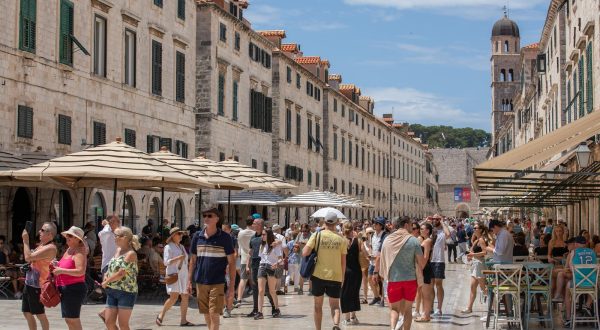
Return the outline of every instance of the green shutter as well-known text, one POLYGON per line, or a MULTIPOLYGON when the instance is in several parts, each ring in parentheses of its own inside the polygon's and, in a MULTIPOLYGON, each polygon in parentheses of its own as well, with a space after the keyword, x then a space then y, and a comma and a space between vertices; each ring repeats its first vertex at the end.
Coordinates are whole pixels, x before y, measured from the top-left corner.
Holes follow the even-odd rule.
POLYGON ((218 115, 224 115, 224 99, 225 95, 224 91, 225 85, 225 78, 223 74, 219 74, 218 79, 218 115))
POLYGON ((264 121, 264 126, 263 130, 266 132, 271 133, 272 131, 272 98, 266 97, 265 98, 265 102, 264 121))
POLYGON ((36 0, 21 0, 20 11, 20 18, 19 49, 30 52, 35 53, 36 47, 36 0))
POLYGON ((237 122, 238 118, 238 83, 237 81, 233 81, 232 92, 233 96, 232 97, 232 120, 237 122))
POLYGON ((94 146, 103 145, 101 144, 106 144, 106 125, 103 123, 97 122, 93 122, 93 142, 94 146))
POLYGON ((579 90, 579 117, 580 117, 584 116, 585 112, 584 103, 584 95, 585 91, 584 80, 584 60, 582 56, 579 61, 578 69, 579 73, 579 82, 578 86, 579 90))
POLYGON ((154 139, 152 135, 147 135, 147 153, 151 153, 154 152, 154 139))
POLYGON ((179 19, 185 20, 185 0, 178 0, 177 5, 178 3, 177 11, 177 15, 179 19))
POLYGON ((176 101, 181 102, 185 102, 185 55, 180 52, 176 52, 176 101))
POLYGON ((291 141, 291 111, 290 109, 286 109, 286 141, 291 141))
POLYGON ((152 93, 156 95, 162 95, 162 44, 154 40, 153 39, 152 44, 152 93))
POLYGON ((73 3, 67 0, 61 0, 60 11, 60 16, 59 55, 59 62, 68 65, 73 65, 73 41, 71 36, 73 35, 74 10, 73 3))
POLYGON ((296 144, 299 145, 301 144, 301 116, 298 112, 296 115, 296 144))
POLYGON ((21 105, 20 105, 18 106, 17 121, 17 136, 25 138, 33 138, 33 108, 21 105))
POLYGON ((71 145, 71 117, 64 115, 59 114, 58 117, 58 143, 61 144, 71 145))
POLYGON ((125 129, 124 133, 125 137, 125 143, 130 146, 135 147, 136 147, 136 131, 132 129, 125 129))
POLYGON ((587 112, 590 113, 593 111, 593 91, 592 78, 593 70, 592 47, 592 42, 590 42, 587 47, 586 53, 587 59, 587 66, 586 64, 587 74, 586 88, 587 90, 587 112))

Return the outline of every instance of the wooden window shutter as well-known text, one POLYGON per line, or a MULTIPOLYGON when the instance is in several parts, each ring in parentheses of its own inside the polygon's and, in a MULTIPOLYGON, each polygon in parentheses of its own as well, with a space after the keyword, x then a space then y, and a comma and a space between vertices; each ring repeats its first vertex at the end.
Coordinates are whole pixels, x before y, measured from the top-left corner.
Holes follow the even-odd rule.
POLYGON ((585 92, 584 79, 584 61, 582 56, 579 61, 578 69, 579 79, 579 110, 579 117, 582 117, 584 114, 584 96, 585 92))
POLYGON ((162 95, 162 44, 154 40, 152 42, 152 77, 151 75, 152 83, 152 93, 156 95, 162 95))
POLYGON ((301 116, 298 112, 296 115, 296 144, 299 145, 301 144, 301 116))
POLYGON ((60 33, 59 62, 68 65, 73 65, 73 41, 71 37, 73 33, 74 11, 73 3, 67 0, 61 0, 60 11, 60 33))
POLYGON ((233 81, 232 92, 232 120, 237 122, 238 118, 238 83, 237 81, 233 81))
POLYGON ((93 145, 96 146, 101 145, 106 143, 106 125, 105 123, 95 122, 94 120, 93 125, 93 145))
POLYGON ((21 0, 20 9, 20 20, 19 43, 19 49, 30 52, 35 53, 36 45, 36 0, 21 0))
POLYGON ((220 73, 218 77, 218 115, 224 115, 224 100, 225 94, 224 90, 225 86, 225 79, 224 75, 220 73))
POLYGON ((182 53, 177 51, 176 54, 176 101, 181 102, 185 102, 185 55, 182 53))
POLYGON ((132 129, 125 129, 124 133, 125 137, 125 143, 130 146, 135 147, 136 147, 136 131, 132 129))
POLYGON ((17 136, 25 138, 33 138, 33 109, 30 107, 19 105, 18 107, 17 130, 17 136))
POLYGON ((593 69, 592 46, 592 41, 588 45, 586 50, 587 62, 586 69, 587 67, 587 79, 586 83, 587 91, 587 112, 590 113, 593 111, 593 69))
POLYGON ((183 20, 185 20, 185 0, 178 0, 177 5, 178 3, 177 10, 177 17, 183 20))
POLYGON ((286 109, 286 141, 291 141, 291 111, 288 107, 288 109, 286 109))
POLYGON ((60 144, 71 145, 71 117, 65 115, 59 114, 58 117, 58 143, 60 144))
POLYGON ((265 101, 266 101, 265 108, 265 126, 264 131, 269 133, 272 132, 272 98, 266 96, 265 101))
POLYGON ((151 135, 147 135, 147 153, 151 153, 154 152, 154 137, 151 135))

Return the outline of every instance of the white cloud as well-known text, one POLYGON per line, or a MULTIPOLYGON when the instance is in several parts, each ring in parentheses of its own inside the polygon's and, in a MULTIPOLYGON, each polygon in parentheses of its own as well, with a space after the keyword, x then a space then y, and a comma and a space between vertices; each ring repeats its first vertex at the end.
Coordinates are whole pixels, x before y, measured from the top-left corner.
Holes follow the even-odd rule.
POLYGON ((344 24, 339 22, 314 22, 310 23, 303 23, 301 27, 299 27, 303 30, 308 31, 316 31, 333 30, 345 29, 348 26, 344 24))
POLYGON ((486 114, 467 112, 453 104, 451 100, 446 99, 431 93, 420 91, 413 88, 381 87, 374 88, 366 88, 364 94, 373 97, 376 103, 375 112, 379 115, 386 113, 393 113, 396 121, 402 122, 417 123, 427 125, 448 125, 456 127, 471 127, 489 130, 490 119, 486 114))
MULTIPOLYGON (((505 3, 497 0, 344 0, 345 4, 360 6, 366 6, 382 8, 393 8, 401 11, 406 10, 432 10, 445 15, 457 16, 474 19, 487 19, 499 16, 505 3)), ((526 11, 532 9, 541 4, 546 4, 548 0, 511 0, 510 5, 510 11, 526 11)))
POLYGON ((253 5, 250 10, 244 12, 244 15, 248 21, 249 21, 253 24, 283 24, 283 14, 280 9, 272 6, 266 5, 253 5))

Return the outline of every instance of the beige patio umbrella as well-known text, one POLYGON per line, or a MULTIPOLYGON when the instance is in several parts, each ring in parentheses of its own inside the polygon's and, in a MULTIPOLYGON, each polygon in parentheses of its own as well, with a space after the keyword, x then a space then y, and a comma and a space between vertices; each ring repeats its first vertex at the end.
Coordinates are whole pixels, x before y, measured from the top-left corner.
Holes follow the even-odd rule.
MULTIPOLYGON (((228 190, 228 191, 246 189, 248 185, 237 181, 213 169, 209 166, 205 166, 203 162, 196 162, 179 156, 168 151, 166 147, 162 147, 160 151, 150 154, 151 156, 156 158, 183 172, 205 180, 214 186, 210 188, 228 190)), ((200 217, 202 209, 202 188, 199 188, 199 201, 198 216, 200 217)))
POLYGON ((214 186, 207 181, 183 172, 145 153, 122 142, 118 137, 115 142, 91 148, 60 157, 13 172, 15 178, 25 180, 56 181, 74 189, 91 187, 108 189, 113 188, 113 213, 116 209, 116 194, 118 189, 174 188, 193 188, 204 187, 208 188, 214 186))

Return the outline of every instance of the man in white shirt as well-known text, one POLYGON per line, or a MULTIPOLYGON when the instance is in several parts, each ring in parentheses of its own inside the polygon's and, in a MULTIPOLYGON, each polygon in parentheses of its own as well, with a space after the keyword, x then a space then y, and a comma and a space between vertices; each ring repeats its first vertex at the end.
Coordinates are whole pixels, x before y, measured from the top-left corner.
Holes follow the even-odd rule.
POLYGON ((383 283, 382 282, 377 269, 379 262, 379 258, 383 241, 386 234, 385 230, 386 218, 379 216, 374 219, 373 227, 375 231, 371 238, 371 249, 370 264, 368 270, 368 274, 370 277, 369 283, 373 292, 374 296, 373 300, 368 304, 371 305, 380 304, 380 306, 384 307, 384 300, 382 296, 383 283))
POLYGON ((249 262, 249 258, 250 242, 251 238, 255 236, 255 231, 251 229, 253 224, 254 218, 249 216, 246 220, 246 228, 240 231, 237 236, 239 249, 239 254, 241 259, 240 263, 240 281, 238 287, 238 296, 236 306, 240 305, 242 300, 244 291, 247 283, 250 276, 247 266, 249 262))
POLYGON ((446 237, 450 237, 450 231, 446 222, 442 220, 442 216, 435 214, 432 219, 432 224, 434 228, 434 232, 436 232, 437 238, 434 244, 431 259, 431 266, 433 274, 432 279, 437 297, 437 308, 432 315, 438 317, 442 315, 442 310, 444 295, 443 281, 445 278, 445 263, 444 252, 446 245, 446 237))
MULTIPOLYGON (((101 270, 103 277, 106 272, 109 261, 115 256, 117 248, 115 238, 115 230, 121 226, 121 221, 117 215, 113 215, 102 221, 103 228, 98 234, 102 250, 102 255, 101 270)), ((105 322, 105 308, 97 315, 105 322)))
MULTIPOLYGON (((287 247, 287 242, 286 238, 282 234, 282 227, 278 224, 272 225, 272 230, 275 236, 276 240, 280 240, 282 244, 283 258, 287 258, 289 251, 287 247)), ((278 267, 275 271, 275 275, 278 280, 276 287, 276 293, 279 295, 283 295, 287 292, 287 288, 285 288, 285 292, 280 289, 282 285, 285 280, 284 271, 283 267, 278 267)))

